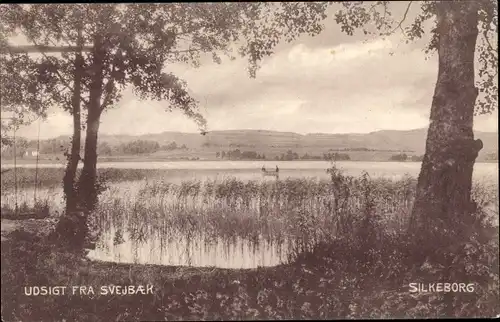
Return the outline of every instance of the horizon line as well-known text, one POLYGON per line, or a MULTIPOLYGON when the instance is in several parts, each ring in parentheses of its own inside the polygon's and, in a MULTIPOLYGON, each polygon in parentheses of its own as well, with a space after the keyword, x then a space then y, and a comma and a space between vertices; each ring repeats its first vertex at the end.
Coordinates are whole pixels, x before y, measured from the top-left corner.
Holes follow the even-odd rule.
MULTIPOLYGON (((304 136, 311 135, 365 135, 384 131, 405 132, 423 130, 427 130, 429 127, 417 127, 419 128, 403 129, 405 130, 397 129, 379 129, 374 131, 364 132, 299 132, 278 130, 260 129, 250 129, 246 128, 236 129, 225 129, 209 130, 205 132, 208 134, 218 132, 246 131, 259 132, 288 133, 292 134, 296 134, 304 136)), ((153 132, 138 134, 116 133, 108 133, 104 132, 99 134, 99 137, 106 136, 128 136, 135 137, 151 135, 158 135, 166 133, 195 134, 201 135, 201 131, 191 132, 193 131, 163 131, 161 132, 153 132)), ((40 140, 45 140, 68 136, 71 136, 71 134, 63 134, 44 138, 40 138, 40 140)), ((473 132, 492 133, 499 133, 496 131, 486 131, 476 130, 473 132)), ((25 136, 20 135, 19 137, 22 137, 33 140, 38 138, 37 137, 25 136)), ((81 135, 83 138, 86 134, 85 131, 82 131, 81 135)))

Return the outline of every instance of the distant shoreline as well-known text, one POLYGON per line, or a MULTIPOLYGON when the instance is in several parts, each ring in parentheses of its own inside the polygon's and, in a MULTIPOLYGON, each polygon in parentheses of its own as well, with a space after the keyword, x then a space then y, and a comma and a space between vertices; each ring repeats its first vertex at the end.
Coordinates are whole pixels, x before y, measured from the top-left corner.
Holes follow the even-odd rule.
MULTIPOLYGON (((332 160, 270 160, 255 160, 251 159, 235 160, 207 159, 204 160, 200 159, 196 160, 182 159, 147 158, 142 157, 140 158, 107 158, 98 160, 98 163, 115 163, 136 162, 140 163, 155 162, 228 162, 226 161, 235 162, 250 162, 248 161, 257 162, 309 162, 332 162, 332 160)), ((335 162, 360 162, 395 163, 393 162, 402 163, 419 163, 422 161, 406 161, 384 160, 339 160, 335 162)), ((40 159, 37 163, 41 165, 46 164, 61 164, 61 166, 65 166, 66 162, 62 160, 40 159)), ((17 165, 36 165, 36 159, 18 159, 16 162, 17 165)), ((6 160, 1 160, 0 165, 14 165, 14 161, 10 159, 6 160)), ((483 160, 481 161, 476 161, 476 163, 498 163, 498 160, 483 160)))

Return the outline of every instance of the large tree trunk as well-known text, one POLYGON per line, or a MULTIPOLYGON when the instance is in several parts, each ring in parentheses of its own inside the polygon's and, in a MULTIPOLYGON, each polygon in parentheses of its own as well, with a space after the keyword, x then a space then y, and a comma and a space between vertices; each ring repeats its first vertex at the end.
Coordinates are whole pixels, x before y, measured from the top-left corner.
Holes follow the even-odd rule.
POLYGON ((100 43, 100 39, 96 39, 94 43, 94 59, 92 69, 92 77, 90 89, 88 113, 86 127, 85 153, 84 158, 84 163, 79 182, 79 198, 80 204, 87 214, 94 210, 97 204, 99 189, 97 185, 97 151, 98 133, 100 122, 100 118, 102 110, 101 105, 101 100, 103 89, 103 65, 104 53, 101 48, 100 43))
POLYGON ((416 196, 410 224, 410 232, 415 237, 414 242, 418 243, 422 256, 428 256, 435 249, 448 247, 453 240, 465 240, 471 218, 470 214, 476 210, 471 197, 472 174, 475 160, 483 143, 479 140, 474 141, 473 128, 474 107, 478 92, 474 84, 474 57, 478 28, 478 10, 476 1, 442 1, 437 4, 437 21, 439 65, 438 77, 433 98, 425 153, 418 181, 416 196))

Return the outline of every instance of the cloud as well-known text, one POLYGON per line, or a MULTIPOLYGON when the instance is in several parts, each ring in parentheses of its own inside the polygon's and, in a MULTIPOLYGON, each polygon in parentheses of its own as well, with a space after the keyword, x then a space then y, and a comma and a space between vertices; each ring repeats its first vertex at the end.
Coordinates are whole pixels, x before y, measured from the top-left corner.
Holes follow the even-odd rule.
MULTIPOLYGON (((240 129, 261 129, 307 133, 315 132, 332 133, 344 133, 349 132, 364 133, 384 129, 412 129, 427 126, 437 72, 437 55, 427 60, 422 48, 411 44, 404 44, 398 35, 365 41, 352 36, 347 43, 344 37, 334 37, 339 31, 328 31, 319 36, 324 41, 311 41, 304 37, 293 43, 282 46, 274 54, 263 61, 255 80, 248 76, 246 60, 225 61, 221 64, 207 63, 198 68, 177 64, 168 65, 168 71, 187 81, 191 93, 200 103, 200 111, 207 117, 209 130, 240 129)), ((118 134, 140 134, 167 131, 197 132, 196 124, 178 111, 166 112, 167 102, 141 101, 127 88, 117 108, 106 112, 102 118, 101 133, 118 134)), ((70 117, 59 112, 44 124, 42 136, 52 136, 71 133, 70 117)), ((497 114, 476 117, 475 128, 479 130, 497 131, 497 114)))

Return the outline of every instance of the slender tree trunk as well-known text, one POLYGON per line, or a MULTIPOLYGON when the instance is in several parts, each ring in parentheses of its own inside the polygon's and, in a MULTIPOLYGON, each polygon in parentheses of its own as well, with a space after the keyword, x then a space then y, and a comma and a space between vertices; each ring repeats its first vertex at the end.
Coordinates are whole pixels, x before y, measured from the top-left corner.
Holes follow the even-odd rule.
POLYGON ((74 85, 72 97, 73 135, 71 145, 71 151, 69 156, 65 174, 63 181, 63 188, 66 199, 66 207, 65 215, 61 217, 57 224, 56 228, 49 237, 55 241, 59 246, 68 246, 74 249, 80 250, 84 248, 85 239, 88 234, 88 229, 85 218, 77 211, 78 201, 78 197, 77 188, 75 184, 76 173, 80 159, 81 135, 81 96, 83 69, 83 58, 80 50, 82 46, 82 29, 80 25, 78 28, 79 36, 77 42, 77 51, 75 55, 74 68, 74 85))
POLYGON ((479 140, 474 141, 473 128, 474 107, 478 92, 474 84, 474 58, 476 42, 478 34, 478 10, 476 1, 442 1, 436 4, 438 9, 437 15, 439 68, 431 110, 430 123, 427 136, 426 149, 417 186, 416 198, 410 224, 410 231, 424 256, 430 255, 435 249, 449 247, 452 240, 462 240, 466 238, 471 213, 475 212, 475 204, 471 199, 472 172, 475 160, 483 143, 479 140))
POLYGON ((73 135, 71 144, 71 153, 68 157, 68 161, 63 182, 64 193, 66 198, 66 215, 72 211, 76 210, 77 204, 77 194, 75 184, 75 180, 78 164, 80 160, 81 132, 81 114, 80 101, 81 91, 82 65, 82 61, 83 59, 80 53, 77 53, 75 60, 75 75, 72 102, 73 130, 73 135))
POLYGON ((94 60, 92 70, 93 73, 90 87, 90 91, 88 113, 86 127, 85 154, 83 167, 79 182, 79 201, 87 214, 95 209, 98 198, 97 175, 97 149, 98 133, 100 122, 101 110, 101 98, 103 90, 103 65, 104 53, 100 45, 100 41, 98 38, 94 44, 94 60))
POLYGON ((81 205, 86 211, 93 211, 96 205, 98 196, 97 177, 97 149, 98 133, 100 122, 100 111, 93 111, 89 110, 87 120, 87 127, 85 145, 85 152, 84 163, 79 183, 79 194, 81 205))

